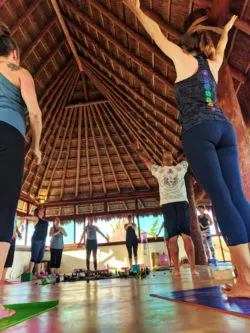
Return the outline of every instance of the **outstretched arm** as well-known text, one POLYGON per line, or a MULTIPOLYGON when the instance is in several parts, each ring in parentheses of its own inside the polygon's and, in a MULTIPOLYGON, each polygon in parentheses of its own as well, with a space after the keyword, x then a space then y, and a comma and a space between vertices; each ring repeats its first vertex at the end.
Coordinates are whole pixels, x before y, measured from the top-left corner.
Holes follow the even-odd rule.
POLYGON ((137 154, 139 157, 144 163, 147 167, 148 169, 152 169, 150 168, 152 167, 154 163, 151 162, 141 150, 139 147, 140 146, 139 142, 132 144, 133 148, 135 149, 137 154))
POLYGON ((234 24, 238 17, 235 15, 233 15, 229 22, 226 24, 224 28, 220 39, 217 45, 216 50, 215 62, 216 62, 219 68, 220 68, 223 62, 224 57, 224 53, 227 45, 228 39, 228 34, 229 32, 232 28, 234 24))
POLYGON ((141 22, 145 29, 148 33, 165 55, 166 55, 170 58, 175 62, 177 62, 183 60, 183 54, 184 54, 181 48, 167 39, 162 32, 159 26, 155 21, 150 18, 145 14, 143 12, 140 7, 140 1, 138 0, 122 0, 125 5, 134 13, 140 22, 141 22))
POLYGON ((99 228, 96 228, 97 232, 103 236, 106 240, 108 243, 109 240, 100 230, 99 228))

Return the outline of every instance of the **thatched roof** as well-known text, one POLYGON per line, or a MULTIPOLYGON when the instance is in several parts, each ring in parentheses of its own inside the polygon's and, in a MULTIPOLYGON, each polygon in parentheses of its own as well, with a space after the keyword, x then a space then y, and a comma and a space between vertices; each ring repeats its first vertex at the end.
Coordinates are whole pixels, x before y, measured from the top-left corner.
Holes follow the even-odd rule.
MULTIPOLYGON (((172 62, 156 47, 132 13, 117 0, 37 0, 0 0, 0 18, 9 26, 21 49, 22 65, 28 69, 34 76, 40 104, 43 114, 43 127, 42 144, 43 160, 41 166, 37 167, 30 153, 30 128, 28 131, 24 178, 22 192, 23 196, 33 198, 42 197, 48 202, 106 197, 116 197, 128 193, 146 193, 157 190, 157 182, 137 156, 130 143, 139 140, 148 157, 159 164, 163 150, 170 150, 176 155, 181 149, 180 136, 179 115, 174 96, 173 83, 175 79, 175 73, 172 62)), ((247 96, 250 88, 249 58, 250 44, 249 33, 250 5, 248 1, 232 1, 231 11, 241 17, 231 35, 227 55, 239 100, 246 120, 249 120, 250 108, 247 96)), ((163 30, 171 40, 177 42, 182 32, 183 22, 191 11, 199 7, 211 7, 213 1, 205 0, 141 0, 142 6, 160 23, 163 30)))

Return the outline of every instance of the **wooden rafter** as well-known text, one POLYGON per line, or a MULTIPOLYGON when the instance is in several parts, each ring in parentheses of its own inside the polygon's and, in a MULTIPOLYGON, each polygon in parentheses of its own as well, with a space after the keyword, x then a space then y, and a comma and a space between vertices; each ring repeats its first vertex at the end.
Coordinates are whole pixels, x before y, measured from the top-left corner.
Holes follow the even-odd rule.
POLYGON ((66 175, 68 162, 69 158, 70 150, 72 142, 72 138, 73 132, 75 126, 76 120, 77 112, 74 112, 72 121, 68 136, 67 146, 66 155, 65 159, 63 163, 63 169, 61 185, 60 198, 61 201, 62 199, 64 194, 64 190, 66 175))
MULTIPOLYGON (((119 101, 122 100, 124 105, 125 103, 127 107, 131 108, 130 103, 126 103, 126 99, 129 99, 131 103, 135 104, 137 106, 134 108, 132 108, 137 113, 138 117, 141 117, 140 113, 136 110, 137 108, 143 112, 146 112, 146 109, 142 108, 142 106, 132 98, 128 95, 111 80, 96 68, 97 67, 93 68, 93 65, 91 65, 87 62, 88 61, 83 59, 85 66, 89 68, 92 72, 96 72, 97 77, 95 79, 92 73, 92 81, 95 80, 95 84, 97 87, 98 85, 100 90, 101 89, 100 85, 102 81, 107 82, 107 86, 112 93, 112 95, 116 93, 117 90, 120 93, 116 96, 119 96, 119 101)), ((175 151, 176 150, 178 151, 179 149, 175 147, 175 143, 171 143, 171 150, 175 151)), ((147 113, 147 117, 152 119, 156 118, 154 116, 148 112, 147 113)), ((150 127, 153 127, 148 122, 148 120, 144 117, 142 120, 147 123, 148 123, 150 127)), ((164 133, 168 132, 168 128, 166 129, 167 125, 163 126, 164 133)), ((160 136, 162 140, 166 140, 166 139, 163 135, 159 133, 159 137, 160 136)), ((177 136, 177 134, 173 133, 172 134, 173 129, 172 129, 171 134, 177 136)), ((161 123, 158 123, 157 126, 161 127, 161 123)), ((139 98, 142 99, 142 98, 139 94, 139 98)), ((105 86, 105 83, 101 84, 105 86)), ((124 85, 127 87, 126 83, 124 85)), ((107 90, 105 92, 107 95, 107 90)), ((138 94, 135 93, 137 97, 138 94)), ((110 96, 108 99, 110 100, 110 96)), ((86 67, 85 70, 86 72, 86 67)))
MULTIPOLYGON (((135 188, 132 180, 125 166, 118 149, 112 138, 112 137, 109 132, 107 127, 102 116, 102 112, 101 114, 100 109, 104 112, 105 111, 101 108, 104 106, 100 106, 98 110, 97 111, 102 124, 105 131, 117 155, 121 165, 128 179, 133 190, 135 190, 135 188)), ((115 128, 116 135, 117 134, 118 136, 118 134, 115 128)), ((108 118, 106 111, 105 113, 108 118)), ((112 124, 111 120, 110 123, 111 124, 112 124)), ((120 140, 121 142, 121 139, 120 140)), ((123 142, 122 143, 123 145, 123 142)))
POLYGON ((87 101, 89 100, 88 98, 88 94, 87 90, 86 83, 85 73, 83 72, 81 72, 81 78, 83 91, 84 97, 86 102, 87 101))
MULTIPOLYGON (((131 140, 129 137, 127 132, 123 130, 122 126, 121 125, 114 116, 109 107, 104 105, 103 107, 106 109, 106 115, 110 122, 113 126, 113 128, 116 134, 118 135, 118 133, 117 129, 119 129, 119 130, 127 140, 129 142, 131 142, 131 140)), ((124 142, 120 134, 120 141, 122 144, 133 165, 138 173, 148 189, 150 186, 141 171, 138 167, 135 161, 124 142)))
POLYGON ((47 176, 49 170, 51 166, 51 164, 54 154, 55 150, 58 145, 58 143, 61 133, 63 129, 64 124, 66 121, 68 114, 73 111, 64 111, 63 114, 60 124, 56 132, 56 136, 55 137, 53 136, 53 142, 52 148, 49 155, 49 159, 47 163, 47 165, 43 174, 42 179, 38 187, 38 191, 43 188, 43 185, 47 176))
MULTIPOLYGON (((60 107, 63 102, 63 98, 65 95, 65 90, 71 78, 71 76, 67 74, 70 74, 66 72, 65 71, 66 75, 66 77, 63 76, 59 82, 58 86, 54 90, 52 94, 49 97, 46 103, 42 109, 42 112, 47 111, 45 116, 43 120, 43 127, 47 129, 48 131, 47 124, 51 117, 52 115, 52 122, 58 112, 55 112, 52 111, 57 107, 57 109, 59 112, 60 107), (53 102, 48 110, 47 109, 47 105, 51 103, 52 101, 53 99, 53 102), (54 94, 56 91, 56 96, 54 99, 54 94), (59 104, 57 105, 57 104, 59 100, 59 104)), ((30 141, 29 145, 26 147, 25 156, 26 157, 30 151, 31 141, 30 141)), ((48 132, 47 130, 45 134, 42 137, 41 145, 45 138, 48 132)), ((31 135, 31 128, 27 131, 27 135, 31 135)), ((50 124, 52 124, 51 121, 50 124)))
MULTIPOLYGON (((64 134, 60 143, 60 147, 58 155, 53 169, 50 177, 49 182, 47 186, 47 197, 49 197, 49 193, 53 179, 55 172, 57 168, 59 162, 61 158, 65 142, 66 137, 68 132, 69 127, 73 112, 73 110, 70 110, 68 116, 67 115, 67 120, 64 132, 64 134)), ((65 111, 64 111, 65 113, 67 112, 65 111)), ((41 186, 42 188, 42 183, 41 186)))
POLYGON ((99 124, 100 124, 98 118, 97 120, 96 112, 98 112, 99 111, 98 106, 94 106, 92 109, 92 113, 95 123, 96 124, 98 129, 103 143, 105 148, 105 150, 109 163, 111 169, 115 182, 118 192, 121 192, 116 175, 114 167, 112 163, 112 161, 109 153, 108 148, 106 144, 105 139, 103 135, 102 130, 99 124), (95 109, 94 111, 93 109, 94 107, 95 109))
POLYGON ((23 64, 31 53, 33 51, 43 38, 50 30, 57 21, 57 18, 55 17, 42 29, 36 37, 35 39, 21 55, 21 63, 23 64))
POLYGON ((75 126, 77 114, 78 113, 74 112, 72 121, 68 136, 67 146, 65 160, 64 158, 63 166, 62 177, 60 195, 60 199, 61 201, 64 195, 64 190, 66 175, 68 162, 69 158, 70 150, 72 142, 72 138, 73 132, 75 126))
POLYGON ((0 0, 0 8, 5 5, 5 3, 9 0, 0 0))
MULTIPOLYGON (((59 126, 60 122, 60 111, 63 110, 68 100, 69 100, 73 93, 78 79, 79 74, 78 73, 71 79, 71 83, 69 84, 64 92, 65 95, 55 113, 55 116, 53 116, 54 122, 51 121, 43 138, 42 139, 41 145, 44 156, 47 156, 47 152, 49 148, 49 144, 54 138, 55 133, 57 129, 57 126, 52 125, 55 124, 59 126), (43 145, 49 134, 49 137, 46 143, 45 149, 43 151, 43 145), (50 129, 53 126, 53 129, 51 133, 50 134, 50 129)), ((36 178, 42 165, 39 165, 34 175, 33 180, 30 186, 29 195, 31 192, 31 190, 36 180, 36 178)), ((32 168, 32 163, 29 169, 29 172, 31 172, 32 168)), ((34 163, 34 158, 32 161, 33 165, 34 163)), ((65 113, 64 111, 63 116, 65 113)))
POLYGON ((49 87, 46 88, 44 92, 39 99, 39 103, 40 105, 43 104, 44 100, 49 94, 50 97, 51 90, 52 92, 54 88, 61 79, 69 69, 72 65, 72 60, 70 60, 63 69, 64 70, 61 70, 59 75, 56 76, 56 77, 49 86, 49 87))
MULTIPOLYGON (((149 101, 145 102, 145 98, 128 86, 124 81, 117 77, 115 73, 111 73, 111 70, 103 66, 98 60, 91 57, 91 60, 94 61, 103 69, 113 78, 115 79, 115 82, 107 77, 105 74, 95 67, 86 59, 82 58, 83 63, 91 69, 97 73, 97 82, 94 84, 97 85, 98 84, 98 80, 102 77, 109 85, 114 87, 114 89, 120 93, 123 101, 128 100, 130 104, 134 104, 136 108, 147 114, 148 117, 153 118, 157 124, 158 120, 153 113, 150 112, 139 103, 136 99, 132 97, 134 95, 142 104, 145 103, 154 111, 158 114, 166 118, 167 122, 164 127, 164 131, 170 135, 179 136, 180 126, 178 122, 167 114, 162 110, 155 106, 149 101), (116 84, 117 82, 121 85, 125 87, 133 95, 131 96, 126 93, 127 92, 116 84)), ((86 50, 86 54, 90 54, 87 52, 86 50)))
POLYGON ((46 67, 48 64, 53 58, 56 54, 61 48, 64 44, 65 46, 66 41, 64 38, 62 41, 57 44, 55 48, 50 52, 48 56, 46 56, 46 60, 44 60, 44 61, 35 72, 34 77, 34 78, 36 81, 39 77, 41 73, 46 67))
MULTIPOLYGON (((85 32, 81 31, 81 35, 83 35, 90 40, 92 45, 94 45, 97 50, 106 57, 108 58, 113 65, 112 67, 112 71, 116 73, 119 77, 119 70, 125 73, 132 79, 141 87, 145 88, 146 89, 155 97, 165 104, 166 103, 170 105, 173 109, 176 109, 176 106, 173 101, 171 101, 167 98, 156 92, 153 86, 153 90, 150 86, 149 87, 145 81, 131 70, 130 70, 124 66, 121 62, 116 59, 97 43, 91 38, 91 36, 86 34, 85 32), (114 71, 114 68, 116 68, 116 71, 114 71)), ((80 49, 84 47, 82 43, 73 39, 80 49)), ((173 84, 169 82, 165 81, 169 87, 173 88, 173 84)), ((154 74, 152 77, 155 78, 154 74)), ((89 50, 87 51, 91 53, 89 50)))
POLYGON ((40 4, 42 0, 38 0, 34 2, 30 2, 33 4, 25 11, 25 14, 18 19, 13 27, 11 27, 11 34, 14 35, 21 26, 28 18, 36 9, 40 4))
POLYGON ((77 147, 77 160, 76 177, 75 193, 75 197, 77 197, 79 193, 79 185, 80 173, 81 155, 81 148, 82 130, 82 117, 83 109, 82 107, 78 109, 78 130, 77 147))
POLYGON ((85 128, 84 126, 85 133, 86 147, 86 151, 87 169, 87 173, 89 185, 90 196, 92 196, 93 192, 92 179, 91 181, 90 169, 89 152, 89 144, 88 127, 88 122, 87 107, 85 107, 84 110, 84 122, 85 128))
POLYGON ((55 11, 59 21, 62 29, 68 42, 70 48, 72 52, 77 64, 80 71, 81 73, 83 70, 83 68, 77 52, 73 42, 72 43, 71 37, 65 22, 60 9, 58 5, 57 0, 51 0, 52 5, 55 11))
POLYGON ((70 105, 66 106, 66 109, 72 109, 81 107, 92 106, 101 104, 105 104, 109 102, 108 101, 106 98, 105 100, 101 100, 91 101, 75 104, 70 105))
POLYGON ((97 144, 95 132, 93 124, 92 115, 93 110, 92 109, 93 107, 91 106, 89 107, 87 107, 87 112, 90 125, 90 127, 93 139, 95 149, 98 162, 99 171, 100 171, 103 188, 103 191, 106 195, 107 191, 107 190, 105 182, 104 175, 102 167, 102 164, 100 156, 99 149, 97 144))
MULTIPOLYGON (((143 67, 145 71, 146 71, 151 75, 152 75, 164 84, 169 85, 167 86, 172 87, 172 82, 168 81, 168 79, 151 67, 148 63, 144 61, 125 47, 123 44, 110 35, 107 31, 99 26, 93 21, 90 20, 87 15, 82 13, 83 19, 85 23, 87 23, 93 28, 97 31, 105 38, 110 42, 115 45, 116 48, 121 52, 127 56, 132 60, 139 66, 143 67)), ((76 23, 72 23, 70 20, 65 18, 66 22, 72 27, 75 27, 79 33, 80 30, 82 33, 82 28, 76 25, 76 23)), ((172 63, 169 62, 165 56, 164 57, 164 62, 169 65, 173 67, 172 63)), ((158 52, 160 52, 159 49, 158 52)))

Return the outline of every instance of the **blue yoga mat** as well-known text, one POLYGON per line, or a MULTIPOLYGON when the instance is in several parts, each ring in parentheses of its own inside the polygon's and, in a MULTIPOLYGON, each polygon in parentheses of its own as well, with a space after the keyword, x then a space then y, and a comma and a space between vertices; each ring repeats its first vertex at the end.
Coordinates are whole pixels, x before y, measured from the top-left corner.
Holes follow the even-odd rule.
POLYGON ((250 319, 250 299, 236 298, 228 298, 223 294, 221 290, 221 286, 214 287, 204 288, 190 290, 178 291, 164 292, 158 295, 152 293, 150 296, 174 302, 181 303, 189 305, 201 306, 203 307, 215 309, 219 311, 241 317, 248 318, 250 319))

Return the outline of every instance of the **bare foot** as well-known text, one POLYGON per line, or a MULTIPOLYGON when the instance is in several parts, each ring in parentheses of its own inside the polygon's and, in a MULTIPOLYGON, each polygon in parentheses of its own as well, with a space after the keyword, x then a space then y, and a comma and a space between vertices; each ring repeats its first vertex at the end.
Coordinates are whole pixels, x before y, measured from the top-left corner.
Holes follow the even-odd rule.
POLYGON ((226 284, 226 288, 223 288, 222 291, 225 294, 229 297, 236 298, 250 298, 250 285, 245 282, 241 282, 237 281, 233 286, 227 285, 226 284))
POLYGON ((7 318, 12 316, 16 313, 15 310, 7 309, 3 307, 1 307, 0 310, 0 319, 7 318))
POLYGON ((173 274, 171 275, 174 277, 180 277, 181 275, 180 276, 180 271, 179 270, 175 270, 173 274))

